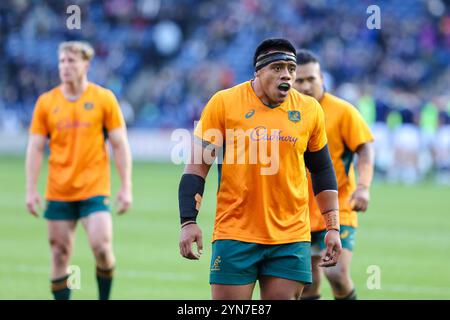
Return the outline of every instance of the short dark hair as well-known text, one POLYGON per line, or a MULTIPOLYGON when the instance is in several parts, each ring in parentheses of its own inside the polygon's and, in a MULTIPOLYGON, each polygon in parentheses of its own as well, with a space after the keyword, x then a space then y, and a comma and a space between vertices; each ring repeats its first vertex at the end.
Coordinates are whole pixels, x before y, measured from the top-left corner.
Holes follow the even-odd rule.
POLYGON ((266 39, 259 44, 254 54, 253 61, 253 65, 256 66, 257 58, 262 54, 272 50, 278 50, 282 51, 291 52, 295 55, 296 55, 296 50, 294 46, 288 40, 280 38, 268 38, 270 39, 266 39))
POLYGON ((297 65, 305 65, 309 63, 318 63, 320 64, 319 60, 311 51, 303 49, 302 49, 297 52, 297 65))

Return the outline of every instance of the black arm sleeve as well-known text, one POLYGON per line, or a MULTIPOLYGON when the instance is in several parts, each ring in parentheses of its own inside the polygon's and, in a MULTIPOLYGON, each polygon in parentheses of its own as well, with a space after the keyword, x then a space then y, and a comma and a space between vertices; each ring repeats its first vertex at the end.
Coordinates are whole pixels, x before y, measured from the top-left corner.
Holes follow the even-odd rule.
POLYGON ((201 177, 197 175, 193 174, 183 174, 179 186, 178 194, 179 202, 180 222, 183 223, 187 221, 195 221, 198 214, 198 211, 196 207, 197 201, 195 197, 198 193, 202 197, 204 192, 205 180, 201 177))
POLYGON ((326 144, 320 151, 314 152, 307 151, 304 155, 305 164, 311 174, 312 183, 314 192, 314 195, 316 195, 322 191, 327 190, 337 190, 337 182, 335 173, 332 161, 329 152, 328 147, 326 144))

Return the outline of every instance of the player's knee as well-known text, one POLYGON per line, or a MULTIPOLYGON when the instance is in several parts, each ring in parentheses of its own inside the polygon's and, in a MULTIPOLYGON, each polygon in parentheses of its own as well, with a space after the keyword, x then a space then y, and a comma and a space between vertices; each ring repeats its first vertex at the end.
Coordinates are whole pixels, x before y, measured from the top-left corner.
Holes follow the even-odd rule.
POLYGON ((105 243, 101 243, 93 245, 93 252, 96 258, 100 263, 104 263, 107 262, 112 259, 112 251, 111 247, 109 243, 103 242, 105 243))
POLYGON ((349 282, 349 276, 347 268, 337 267, 330 267, 332 268, 327 268, 325 271, 327 278, 332 286, 337 290, 339 290, 345 288, 347 283, 349 282))
POLYGON ((336 266, 332 267, 324 268, 324 272, 327 278, 331 281, 337 280, 342 277, 344 273, 344 269, 339 266, 336 266))
POLYGON ((67 264, 70 256, 70 245, 54 239, 50 239, 50 244, 51 248, 52 258, 54 262, 55 263, 59 265, 63 265, 67 264))
POLYGON ((318 283, 313 280, 313 283, 310 284, 305 286, 301 295, 302 298, 305 298, 319 296, 320 294, 320 283, 318 283))

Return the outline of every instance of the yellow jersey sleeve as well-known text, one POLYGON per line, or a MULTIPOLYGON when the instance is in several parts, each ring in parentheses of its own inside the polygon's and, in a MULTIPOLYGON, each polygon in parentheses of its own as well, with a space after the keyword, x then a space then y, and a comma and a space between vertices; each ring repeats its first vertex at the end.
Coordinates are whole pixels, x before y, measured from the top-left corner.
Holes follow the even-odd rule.
POLYGON ((104 108, 105 112, 103 125, 109 131, 125 126, 125 122, 118 102, 115 96, 111 90, 107 90, 104 96, 104 108))
POLYGON ((35 106, 30 126, 29 131, 30 134, 38 134, 46 136, 50 133, 49 132, 46 122, 45 104, 44 104, 42 96, 38 98, 38 99, 35 106))
POLYGON ((315 152, 320 150, 327 144, 327 140, 325 124, 324 113, 319 103, 314 99, 312 99, 316 112, 315 122, 314 122, 311 135, 308 144, 308 151, 315 152))
POLYGON ((360 145, 374 140, 372 133, 357 109, 350 105, 346 109, 346 111, 343 115, 341 123, 341 134, 345 143, 350 149, 351 151, 355 152, 360 145))
POLYGON ((219 92, 214 95, 209 101, 202 112, 200 120, 197 124, 194 133, 195 137, 199 139, 208 144, 213 144, 220 147, 223 145, 225 135, 224 112, 224 105, 223 98, 219 92))

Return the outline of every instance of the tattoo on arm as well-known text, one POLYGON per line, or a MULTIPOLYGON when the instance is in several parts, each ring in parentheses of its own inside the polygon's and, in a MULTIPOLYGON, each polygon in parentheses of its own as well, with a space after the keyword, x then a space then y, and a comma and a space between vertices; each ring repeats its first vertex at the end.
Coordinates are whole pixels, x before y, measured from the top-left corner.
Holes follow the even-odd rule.
POLYGON ((340 230, 339 226, 339 211, 335 209, 325 212, 323 215, 324 218, 326 223, 326 229, 329 230, 334 229, 338 231, 340 230))

